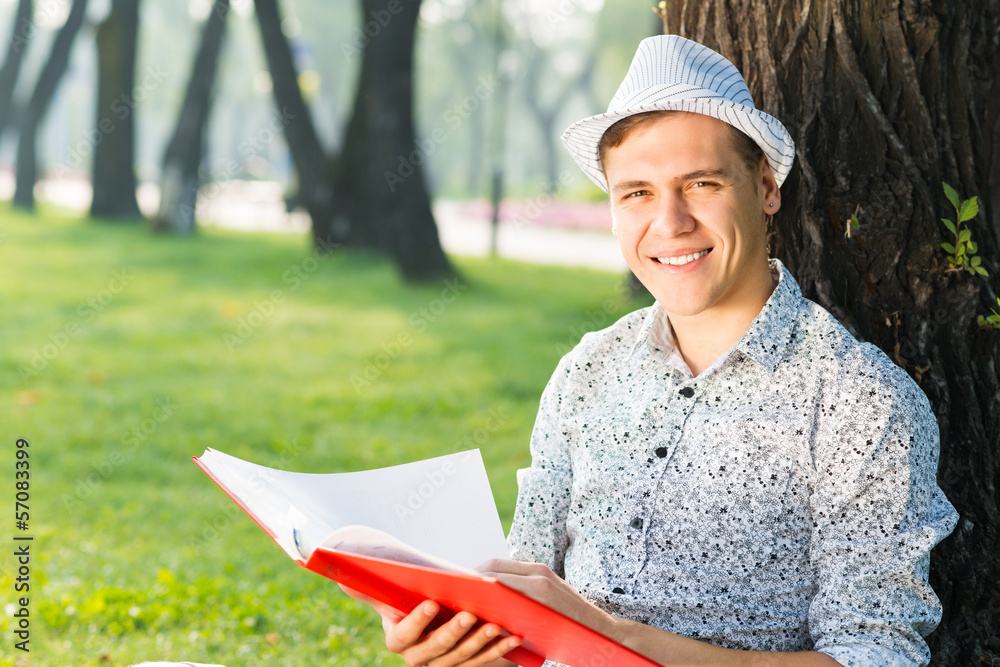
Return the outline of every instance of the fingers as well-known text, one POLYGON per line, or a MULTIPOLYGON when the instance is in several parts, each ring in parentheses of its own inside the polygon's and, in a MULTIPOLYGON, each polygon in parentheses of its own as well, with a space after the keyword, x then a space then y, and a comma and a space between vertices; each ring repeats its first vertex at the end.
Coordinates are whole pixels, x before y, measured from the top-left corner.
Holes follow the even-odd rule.
POLYGON ((559 581, 542 575, 524 575, 500 573, 490 575, 505 586, 546 605, 551 607, 556 602, 554 598, 563 588, 559 581))
POLYGON ((563 580, 544 564, 523 562, 501 559, 494 559, 484 563, 477 568, 482 574, 496 579, 506 586, 541 602, 545 602, 553 595, 554 591, 564 586, 563 580))
POLYGON ((391 652, 400 653, 419 642, 429 624, 433 621, 439 610, 439 606, 431 601, 424 601, 409 614, 400 620, 386 631, 386 646, 391 652))
POLYGON ((514 648, 521 644, 521 638, 510 636, 504 636, 503 630, 494 624, 486 624, 479 627, 468 635, 454 650, 448 653, 439 660, 428 663, 429 667, 444 667, 448 665, 461 665, 461 667, 478 667, 492 662, 502 657, 514 648))
POLYGON ((552 570, 543 564, 518 561, 503 559, 491 559, 478 566, 476 570, 487 576, 494 576, 497 574, 508 574, 526 576, 556 576, 552 570))
POLYGON ((477 568, 484 575, 493 577, 502 584, 550 608, 587 625, 605 621, 604 613, 588 601, 544 564, 522 562, 500 559, 494 559, 483 564, 477 568))
POLYGON ((341 585, 345 593, 372 606, 381 616, 383 629, 386 635, 386 646, 392 652, 402 655, 409 665, 428 665, 432 667, 477 667, 498 659, 521 643, 520 638, 508 636, 502 628, 492 623, 478 624, 475 616, 468 612, 460 612, 436 629, 428 631, 440 611, 440 606, 432 601, 426 601, 417 606, 411 613, 405 614, 351 588, 341 585))
POLYGON ((477 617, 467 612, 460 612, 435 630, 426 632, 439 610, 438 604, 427 601, 386 631, 386 644, 388 649, 403 656, 409 665, 428 665, 432 667, 443 667, 459 665, 463 667, 474 667, 485 664, 501 657, 520 643, 520 638, 505 636, 502 628, 490 623, 477 626, 477 617))

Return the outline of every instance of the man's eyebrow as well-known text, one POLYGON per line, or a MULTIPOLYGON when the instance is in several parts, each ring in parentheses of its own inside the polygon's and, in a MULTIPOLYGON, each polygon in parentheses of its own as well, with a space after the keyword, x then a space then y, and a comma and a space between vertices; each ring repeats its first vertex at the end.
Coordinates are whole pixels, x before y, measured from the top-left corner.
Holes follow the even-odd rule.
MULTIPOLYGON (((731 171, 720 166, 719 168, 704 169, 698 170, 674 177, 673 182, 680 182, 710 178, 718 178, 726 180, 731 179, 731 171)), ((612 191, 617 192, 628 190, 645 188, 650 186, 650 182, 645 180, 627 180, 613 185, 612 191)))
POLYGON ((726 179, 730 178, 730 172, 724 168, 715 168, 713 169, 704 169, 691 172, 678 176, 673 179, 675 181, 685 181, 709 178, 719 178, 726 179))
POLYGON ((630 180, 617 183, 612 188, 615 192, 647 187, 651 184, 644 180, 630 180))

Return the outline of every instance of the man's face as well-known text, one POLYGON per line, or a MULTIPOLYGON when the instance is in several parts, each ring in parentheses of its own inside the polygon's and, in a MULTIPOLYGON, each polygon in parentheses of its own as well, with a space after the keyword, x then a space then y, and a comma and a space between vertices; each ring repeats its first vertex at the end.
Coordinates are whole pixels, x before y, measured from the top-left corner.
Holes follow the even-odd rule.
POLYGON ((634 273, 670 315, 693 316, 743 307, 758 292, 764 280, 770 281, 766 249, 766 214, 778 211, 781 196, 765 159, 751 174, 733 146, 729 126, 713 117, 690 113, 675 113, 632 131, 618 147, 607 150, 604 163, 610 193, 612 214, 624 259, 634 273))

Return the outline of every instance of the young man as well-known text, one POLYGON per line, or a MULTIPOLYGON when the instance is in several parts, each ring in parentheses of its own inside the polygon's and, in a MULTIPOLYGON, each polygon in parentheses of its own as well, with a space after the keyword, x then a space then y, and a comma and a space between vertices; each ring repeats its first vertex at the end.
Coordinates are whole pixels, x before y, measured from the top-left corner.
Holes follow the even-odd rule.
MULTIPOLYGON (((876 347, 856 341, 827 311, 804 298, 788 270, 767 255, 767 219, 781 207, 780 185, 791 168, 795 145, 780 122, 756 109, 737 68, 714 51, 674 35, 644 40, 608 112, 569 127, 563 141, 585 172, 609 194, 615 231, 629 267, 656 298, 655 306, 632 313, 604 331, 591 333, 561 361, 543 395, 531 443, 532 467, 519 473, 519 501, 509 541, 514 561, 493 561, 483 567, 495 577, 663 664, 920 665, 930 660, 923 638, 940 620, 941 606, 927 583, 929 552, 954 526, 958 517, 936 484, 938 432, 926 399, 914 382, 876 347)), ((405 618, 381 606, 388 647, 414 665, 490 665, 518 642, 491 624, 472 630, 474 618, 465 611, 437 630, 426 631, 437 605, 429 601, 405 618)))

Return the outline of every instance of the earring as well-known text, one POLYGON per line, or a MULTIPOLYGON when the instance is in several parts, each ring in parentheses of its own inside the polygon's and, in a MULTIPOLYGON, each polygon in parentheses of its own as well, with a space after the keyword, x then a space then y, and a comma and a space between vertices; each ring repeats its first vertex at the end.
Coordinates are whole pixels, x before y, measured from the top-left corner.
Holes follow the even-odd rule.
POLYGON ((774 207, 774 203, 769 203, 769 207, 774 207))

